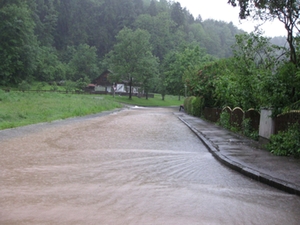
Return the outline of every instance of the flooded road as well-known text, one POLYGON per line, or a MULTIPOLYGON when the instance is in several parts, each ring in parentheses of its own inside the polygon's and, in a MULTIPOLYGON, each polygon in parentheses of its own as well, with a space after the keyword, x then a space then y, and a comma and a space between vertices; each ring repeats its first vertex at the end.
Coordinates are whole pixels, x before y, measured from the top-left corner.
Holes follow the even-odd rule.
POLYGON ((25 224, 67 224, 158 225, 231 224, 268 224, 277 225, 300 224, 300 198, 277 190, 252 180, 222 165, 214 159, 198 138, 176 117, 177 109, 149 108, 133 108, 103 116, 88 117, 32 126, 4 131, 0 131, 0 225, 25 224))

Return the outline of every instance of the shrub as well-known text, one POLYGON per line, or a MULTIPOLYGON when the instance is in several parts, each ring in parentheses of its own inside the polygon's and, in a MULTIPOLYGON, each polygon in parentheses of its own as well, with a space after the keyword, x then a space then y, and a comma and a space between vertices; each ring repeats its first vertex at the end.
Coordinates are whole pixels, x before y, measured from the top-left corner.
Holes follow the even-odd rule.
POLYGON ((190 97, 189 97, 185 99, 184 104, 185 112, 189 113, 188 114, 192 115, 193 109, 193 104, 192 106, 193 99, 196 97, 192 96, 190 97))
POLYGON ((272 135, 269 142, 266 147, 269 151, 275 155, 284 156, 291 156, 300 157, 300 125, 297 123, 292 125, 285 131, 281 131, 276 134, 272 135))
POLYGON ((36 88, 37 91, 39 92, 43 90, 47 85, 47 83, 45 82, 38 82, 36 88))
POLYGON ((53 82, 50 89, 52 91, 57 91, 58 89, 57 83, 55 82, 53 82))
POLYGON ((192 100, 191 105, 192 103, 192 115, 195 116, 199 117, 201 116, 204 102, 202 97, 194 97, 192 100))
POLYGON ((27 81, 23 80, 22 82, 18 84, 18 88, 19 90, 25 92, 23 91, 27 91, 30 90, 31 86, 30 85, 27 81))
POLYGON ((76 83, 72 81, 69 80, 65 82, 64 84, 64 88, 68 94, 69 91, 70 92, 74 91, 76 87, 76 83))
POLYGON ((184 107, 187 111, 188 105, 188 103, 189 97, 186 97, 184 101, 184 107))
POLYGON ((248 137, 254 140, 258 140, 258 131, 254 131, 251 126, 251 119, 249 118, 245 119, 244 119, 242 123, 243 130, 243 134, 248 137))
POLYGON ((231 129, 230 118, 230 114, 228 112, 224 111, 220 114, 220 118, 219 122, 220 126, 221 126, 225 128, 230 130, 231 129))

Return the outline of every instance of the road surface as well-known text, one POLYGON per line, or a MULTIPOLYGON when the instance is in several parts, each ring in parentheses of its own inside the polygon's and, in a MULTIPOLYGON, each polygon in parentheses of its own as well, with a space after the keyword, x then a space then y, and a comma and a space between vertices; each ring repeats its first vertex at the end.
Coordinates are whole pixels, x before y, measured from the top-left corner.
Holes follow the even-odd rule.
POLYGON ((41 124, 14 129, 0 131, 0 225, 25 224, 73 224, 151 225, 214 224, 259 224, 285 225, 300 224, 300 198, 277 190, 243 176, 216 161, 201 142, 176 116, 178 109, 164 108, 144 108, 134 107, 104 116, 93 116, 41 124))

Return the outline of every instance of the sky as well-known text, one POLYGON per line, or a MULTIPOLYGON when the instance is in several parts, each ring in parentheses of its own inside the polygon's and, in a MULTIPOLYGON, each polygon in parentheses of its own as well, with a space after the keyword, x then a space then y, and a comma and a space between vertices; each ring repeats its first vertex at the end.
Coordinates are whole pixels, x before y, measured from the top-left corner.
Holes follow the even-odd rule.
MULTIPOLYGON (((186 8, 195 18, 201 14, 202 20, 211 19, 223 21, 227 22, 231 22, 237 27, 249 33, 255 30, 254 29, 255 23, 251 21, 239 20, 239 10, 238 6, 234 8, 231 5, 227 4, 227 0, 174 0, 174 2, 179 2, 182 8, 186 8)), ((264 35, 268 37, 281 36, 286 36, 286 31, 283 24, 277 20, 272 21, 274 22, 269 22, 264 24, 261 28, 264 31, 264 35)))

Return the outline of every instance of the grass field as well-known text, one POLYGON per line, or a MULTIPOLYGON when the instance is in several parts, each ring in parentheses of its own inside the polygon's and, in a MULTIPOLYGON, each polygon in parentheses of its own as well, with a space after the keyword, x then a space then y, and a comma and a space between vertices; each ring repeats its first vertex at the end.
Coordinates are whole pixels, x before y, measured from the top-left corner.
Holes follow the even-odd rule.
POLYGON ((5 92, 0 89, 0 130, 3 129, 11 128, 43 122, 50 122, 56 120, 93 114, 114 109, 123 107, 123 104, 142 106, 158 106, 162 107, 175 106, 182 104, 183 100, 179 101, 177 96, 166 96, 164 102, 161 98, 161 95, 156 94, 154 98, 149 98, 149 99, 133 97, 131 100, 125 96, 122 97, 118 96, 105 95, 65 94, 53 92, 17 92, 13 91, 9 92, 5 92))
POLYGON ((62 94, 56 93, 11 92, 7 93, 0 91, 0 129, 12 128, 32 124, 43 122, 48 122, 60 119, 64 119, 66 118, 87 115, 122 107, 120 103, 108 100, 101 96, 83 95, 62 94))
POLYGON ((107 95, 105 98, 110 100, 119 102, 125 104, 140 106, 157 107, 161 107, 178 106, 183 103, 184 99, 182 97, 180 101, 178 100, 178 96, 167 95, 163 101, 162 98, 160 94, 156 94, 155 93, 154 98, 149 98, 147 99, 143 98, 139 98, 135 96, 134 95, 130 100, 128 96, 120 96, 116 95, 114 98, 112 95, 107 95))

